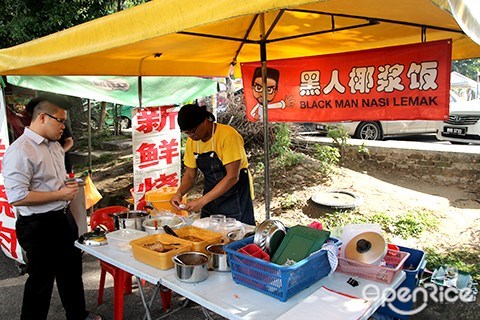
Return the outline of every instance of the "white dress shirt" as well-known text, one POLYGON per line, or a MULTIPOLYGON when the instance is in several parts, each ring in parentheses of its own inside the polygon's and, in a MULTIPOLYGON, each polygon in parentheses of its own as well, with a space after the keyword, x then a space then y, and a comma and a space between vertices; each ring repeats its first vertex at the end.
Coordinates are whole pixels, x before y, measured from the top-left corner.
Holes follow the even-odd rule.
MULTIPOLYGON (((64 164, 64 151, 60 144, 56 141, 49 141, 33 131, 26 127, 24 133, 18 139, 14 141, 6 151, 3 160, 2 172, 7 198, 10 203, 24 199, 30 191, 46 192, 59 190, 65 183, 67 176, 64 164)), ((17 206, 19 213, 24 216, 59 210, 65 207, 69 203, 66 201, 56 201, 39 205, 25 206, 17 206)))

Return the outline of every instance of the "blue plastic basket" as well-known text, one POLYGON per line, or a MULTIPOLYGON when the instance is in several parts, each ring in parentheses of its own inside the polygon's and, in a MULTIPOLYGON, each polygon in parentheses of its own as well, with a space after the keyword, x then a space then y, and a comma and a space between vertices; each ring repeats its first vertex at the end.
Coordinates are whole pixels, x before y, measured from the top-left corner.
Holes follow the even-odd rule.
MULTIPOLYGON (((254 237, 252 236, 245 239, 230 243, 223 248, 227 253, 231 269, 233 279, 236 283, 241 284, 271 296, 283 302, 287 301, 291 297, 329 274, 331 270, 326 251, 320 251, 298 262, 291 266, 282 266, 269 262, 238 252, 237 250, 253 242, 254 237)), ((334 238, 329 238, 329 240, 339 246, 341 241, 334 238)))
MULTIPOLYGON (((405 261, 403 269, 406 274, 406 279, 402 283, 397 289, 397 291, 405 287, 409 288, 410 293, 417 287, 424 271, 426 264, 426 255, 424 251, 400 246, 398 246, 400 251, 407 252, 410 254, 409 258, 405 261)), ((396 312, 387 306, 383 306, 376 311, 381 314, 389 315, 399 319, 405 320, 409 318, 408 315, 400 314, 396 312)), ((397 299, 392 302, 393 306, 398 310, 405 311, 411 311, 414 306, 413 300, 405 302, 402 302, 397 299)))

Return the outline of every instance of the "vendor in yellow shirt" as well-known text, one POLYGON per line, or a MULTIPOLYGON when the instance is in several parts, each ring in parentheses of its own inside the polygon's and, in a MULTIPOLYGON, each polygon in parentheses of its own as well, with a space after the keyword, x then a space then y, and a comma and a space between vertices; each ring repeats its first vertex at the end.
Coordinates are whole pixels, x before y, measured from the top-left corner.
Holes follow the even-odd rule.
POLYGON ((174 208, 197 212, 201 210, 201 217, 207 217, 213 214, 222 214, 250 225, 255 225, 252 197, 253 193, 250 175, 248 171, 248 163, 243 138, 232 126, 216 123, 214 115, 206 110, 206 106, 199 106, 195 104, 189 104, 182 107, 178 114, 178 124, 183 133, 188 135, 185 151, 184 162, 186 169, 177 192, 170 201, 174 208), (197 199, 190 201, 180 208, 181 199, 194 185, 198 168, 203 173, 205 182, 203 196, 197 199))

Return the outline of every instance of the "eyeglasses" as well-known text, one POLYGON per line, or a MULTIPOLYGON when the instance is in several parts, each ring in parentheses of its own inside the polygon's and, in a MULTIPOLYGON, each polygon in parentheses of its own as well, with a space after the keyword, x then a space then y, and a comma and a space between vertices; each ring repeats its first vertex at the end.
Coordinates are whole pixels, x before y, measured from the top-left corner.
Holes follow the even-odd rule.
MULTIPOLYGON (((253 90, 258 93, 264 92, 263 91, 263 86, 259 84, 255 83, 253 87, 253 90)), ((276 88, 275 86, 267 86, 267 94, 273 94, 276 88)))
POLYGON ((64 125, 66 125, 67 121, 67 119, 62 119, 54 116, 48 113, 46 113, 44 114, 51 118, 64 125))
POLYGON ((200 125, 200 124, 198 125, 192 129, 190 130, 186 130, 182 132, 189 136, 195 135, 197 130, 200 125))

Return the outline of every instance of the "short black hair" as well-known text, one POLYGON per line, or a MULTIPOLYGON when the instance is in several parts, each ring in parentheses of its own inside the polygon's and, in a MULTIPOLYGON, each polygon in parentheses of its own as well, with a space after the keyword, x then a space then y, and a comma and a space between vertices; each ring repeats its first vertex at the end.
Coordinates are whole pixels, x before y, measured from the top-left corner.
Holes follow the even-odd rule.
POLYGON ((177 121, 181 130, 183 131, 192 129, 199 125, 204 121, 208 119, 215 122, 215 117, 211 112, 207 111, 206 106, 200 106, 196 104, 187 104, 182 107, 179 111, 177 121))
MULTIPOLYGON (((268 68, 267 66, 266 70, 267 78, 274 79, 276 82, 276 87, 278 87, 278 83, 280 74, 279 70, 272 68, 268 68)), ((256 78, 261 78, 262 74, 262 69, 261 67, 257 67, 254 71, 254 73, 252 79, 252 86, 256 85, 255 84, 255 82, 254 82, 256 78)))
POLYGON ((67 100, 62 96, 54 94, 42 94, 32 99, 26 106, 26 110, 31 114, 33 114, 35 107, 36 107, 42 102, 46 101, 59 107, 63 109, 69 109, 70 105, 67 100))

